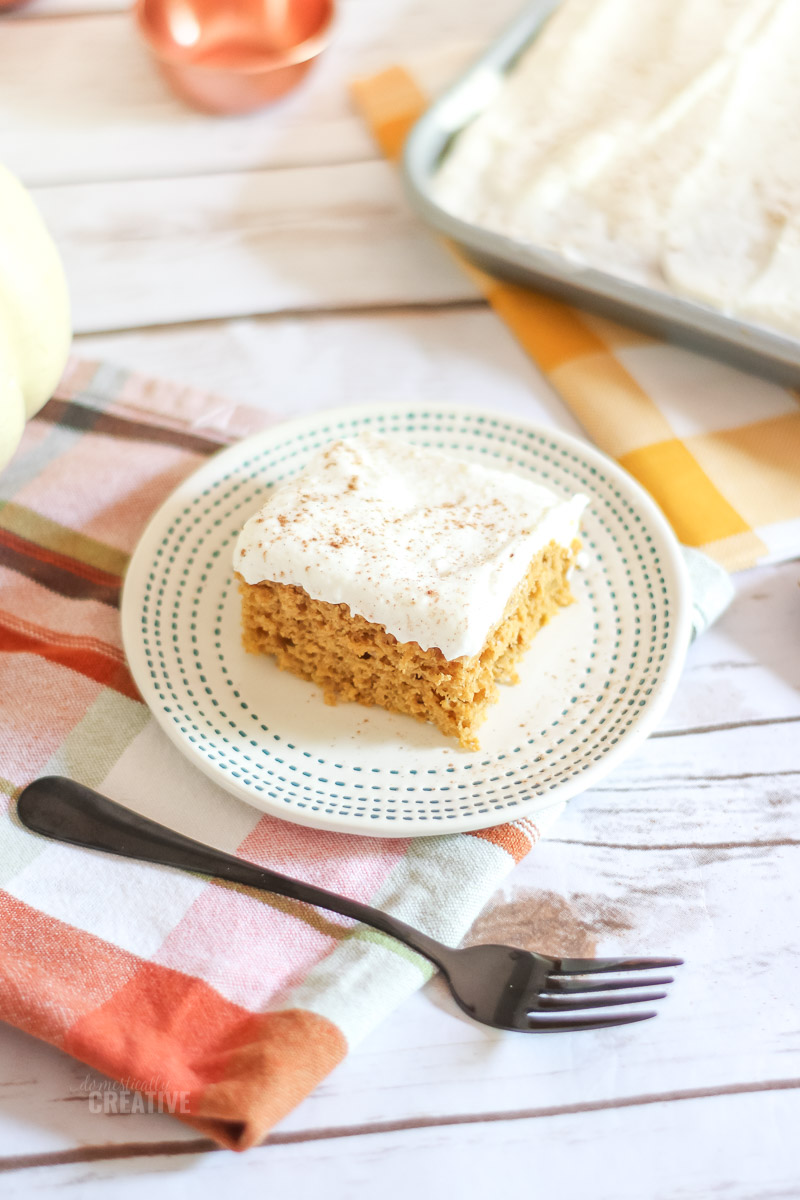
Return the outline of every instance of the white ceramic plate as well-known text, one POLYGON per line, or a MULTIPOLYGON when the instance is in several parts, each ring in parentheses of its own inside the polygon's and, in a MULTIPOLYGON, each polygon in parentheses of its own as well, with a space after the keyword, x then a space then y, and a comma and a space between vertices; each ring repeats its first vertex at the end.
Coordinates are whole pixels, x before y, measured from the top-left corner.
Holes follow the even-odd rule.
POLYGON ((218 454, 180 486, 156 514, 136 549, 126 577, 122 606, 124 644, 136 682, 162 728, 186 756, 227 790, 269 813, 304 824, 369 835, 402 836, 466 831, 533 814, 594 784, 634 749, 656 723, 677 683, 689 638, 690 608, 685 570, 675 537, 657 507, 634 481, 607 458, 573 437, 476 409, 414 405, 350 407, 279 425, 218 454), (588 562, 572 579, 577 602, 563 611, 538 635, 520 668, 521 683, 506 688, 479 732, 482 750, 467 753, 432 727, 410 718, 352 704, 326 706, 316 686, 278 670, 272 659, 245 654, 241 646, 239 600, 231 565, 233 543, 243 523, 264 501, 267 489, 300 470, 321 444, 369 428, 542 480, 563 497, 581 490, 592 498, 581 529, 588 562))

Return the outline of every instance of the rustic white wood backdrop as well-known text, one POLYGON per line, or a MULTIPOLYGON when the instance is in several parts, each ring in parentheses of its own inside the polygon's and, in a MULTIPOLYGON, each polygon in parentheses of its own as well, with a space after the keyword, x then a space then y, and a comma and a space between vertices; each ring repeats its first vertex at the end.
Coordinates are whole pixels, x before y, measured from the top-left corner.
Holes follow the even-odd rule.
MULTIPOLYGON (((632 1029, 539 1038, 501 1035, 467 1023, 435 980, 372 1036, 260 1148, 240 1157, 214 1150, 171 1117, 91 1114, 80 1064, 4 1025, 0 1032, 0 1195, 203 1197, 250 1186, 267 1195, 348 1199, 369 1188, 387 1199, 444 1194, 647 1200, 720 1196, 730 1200, 800 1196, 800 963, 797 934, 800 918, 800 598, 797 563, 741 575, 734 607, 691 651, 682 684, 657 734, 605 783, 574 801, 553 835, 515 873, 484 919, 484 928, 549 948, 681 952, 689 959, 656 1020, 632 1029)), ((520 414, 565 418, 559 402, 463 276, 409 213, 394 172, 380 158, 347 99, 345 80, 402 57, 434 88, 515 14, 517 0, 343 0, 332 48, 299 92, 259 115, 223 120, 197 115, 173 98, 137 40, 130 15, 118 0, 37 0, 0 21, 0 157, 30 185, 64 254, 73 293, 78 351, 188 382, 284 416, 356 400, 418 396, 490 404, 520 414)))

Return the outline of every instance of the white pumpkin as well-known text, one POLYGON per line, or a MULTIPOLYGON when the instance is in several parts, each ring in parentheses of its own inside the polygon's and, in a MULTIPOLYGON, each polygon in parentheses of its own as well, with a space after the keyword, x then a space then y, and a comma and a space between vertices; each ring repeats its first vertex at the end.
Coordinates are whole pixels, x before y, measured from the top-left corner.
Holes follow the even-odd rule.
POLYGON ((66 363, 71 337, 69 302, 66 280, 59 255, 40 215, 26 190, 6 168, 0 165, 0 470, 16 449, 23 432, 25 420, 39 410, 52 394, 66 363))

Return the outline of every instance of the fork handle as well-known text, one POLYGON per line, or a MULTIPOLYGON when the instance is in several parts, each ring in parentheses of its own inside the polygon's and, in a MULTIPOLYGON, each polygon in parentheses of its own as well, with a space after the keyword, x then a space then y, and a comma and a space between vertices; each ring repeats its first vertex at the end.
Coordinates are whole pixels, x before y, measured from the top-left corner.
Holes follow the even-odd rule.
POLYGON ((46 776, 28 785, 19 796, 17 810, 21 823, 32 831, 57 840, 134 859, 146 861, 277 894, 343 915, 379 930, 407 945, 443 970, 448 948, 416 929, 382 911, 308 883, 300 881, 218 850, 187 837, 117 803, 84 785, 60 776, 46 776))

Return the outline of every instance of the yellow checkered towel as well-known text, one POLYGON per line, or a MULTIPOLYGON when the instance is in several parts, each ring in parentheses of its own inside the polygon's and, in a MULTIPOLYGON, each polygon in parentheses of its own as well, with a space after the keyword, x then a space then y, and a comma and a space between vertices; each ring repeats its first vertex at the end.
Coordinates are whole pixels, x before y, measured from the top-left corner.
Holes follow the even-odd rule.
MULTIPOLYGON (((540 293, 493 278, 477 269, 451 247, 491 305, 552 383, 593 440, 640 481, 661 506, 684 545, 701 549, 730 571, 800 555, 800 400, 792 390, 578 309, 540 293)), ((410 127, 426 108, 427 99, 409 72, 399 66, 353 83, 354 97, 386 156, 397 160, 410 127)))

